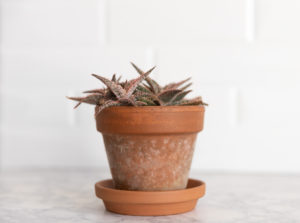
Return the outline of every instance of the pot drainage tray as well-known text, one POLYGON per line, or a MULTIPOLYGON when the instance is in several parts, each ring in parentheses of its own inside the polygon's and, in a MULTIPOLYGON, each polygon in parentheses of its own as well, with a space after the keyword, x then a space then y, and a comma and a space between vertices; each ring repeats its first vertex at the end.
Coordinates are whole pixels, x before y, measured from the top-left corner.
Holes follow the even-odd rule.
POLYGON ((195 208, 198 199, 204 196, 205 192, 205 183, 202 181, 193 179, 189 179, 188 184, 186 189, 169 191, 136 191, 122 190, 114 189, 113 185, 113 181, 111 180, 104 180, 96 183, 95 188, 96 196, 102 199, 107 210, 116 213, 129 215, 148 216, 170 215, 182 213, 190 211, 195 208))

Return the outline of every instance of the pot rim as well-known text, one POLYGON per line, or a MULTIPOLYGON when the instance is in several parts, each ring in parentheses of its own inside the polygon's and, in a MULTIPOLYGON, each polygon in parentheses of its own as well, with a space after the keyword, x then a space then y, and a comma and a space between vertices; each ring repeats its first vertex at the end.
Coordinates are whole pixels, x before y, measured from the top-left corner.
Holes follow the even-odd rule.
MULTIPOLYGON (((125 106, 109 107, 100 112, 95 118, 98 131, 104 134, 167 134, 190 133, 197 133, 203 129, 203 121, 205 109, 203 105, 199 106, 139 106, 141 107, 125 106)), ((98 106, 95 109, 95 114, 97 114, 98 106)))
MULTIPOLYGON (((103 110, 102 112, 106 110, 118 110, 118 112, 143 112, 147 111, 162 112, 176 112, 193 111, 197 111, 202 110, 200 111, 205 111, 205 106, 203 105, 194 105, 192 106, 117 106, 109 107, 103 110)), ((95 109, 96 113, 99 106, 95 106, 95 109)), ((102 113, 100 112, 97 116, 98 116, 102 113)))

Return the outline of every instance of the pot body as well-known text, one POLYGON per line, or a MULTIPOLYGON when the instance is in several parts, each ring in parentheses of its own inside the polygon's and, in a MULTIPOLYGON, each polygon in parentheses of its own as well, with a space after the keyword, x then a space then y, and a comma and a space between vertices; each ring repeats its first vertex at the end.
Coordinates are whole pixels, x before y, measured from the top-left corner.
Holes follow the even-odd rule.
POLYGON ((114 183, 116 189, 150 191, 161 191, 181 189, 186 188, 196 140, 197 133, 203 129, 204 106, 167 106, 163 107, 157 106, 133 107, 125 106, 123 107, 111 107, 104 110, 96 116, 97 130, 102 133, 112 176, 114 183))

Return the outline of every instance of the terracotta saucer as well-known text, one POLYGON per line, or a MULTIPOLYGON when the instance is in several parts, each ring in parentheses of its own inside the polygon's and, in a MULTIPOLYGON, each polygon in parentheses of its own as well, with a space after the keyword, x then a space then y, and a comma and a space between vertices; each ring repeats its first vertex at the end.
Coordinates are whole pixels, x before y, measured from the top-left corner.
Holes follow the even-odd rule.
POLYGON ((205 183, 199 180, 189 179, 188 183, 187 188, 182 190, 164 191, 136 191, 120 190, 114 189, 113 185, 113 181, 111 180, 104 180, 96 183, 95 188, 96 196, 102 199, 107 210, 116 213, 129 215, 148 216, 170 215, 182 213, 190 211, 195 208, 198 199, 204 196, 205 192, 205 183))

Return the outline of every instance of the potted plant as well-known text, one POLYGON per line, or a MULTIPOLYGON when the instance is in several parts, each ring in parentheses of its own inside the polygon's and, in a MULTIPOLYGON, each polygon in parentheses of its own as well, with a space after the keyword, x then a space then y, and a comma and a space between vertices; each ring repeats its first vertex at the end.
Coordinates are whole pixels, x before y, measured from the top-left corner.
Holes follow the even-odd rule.
POLYGON ((171 83, 163 87, 148 76, 155 67, 146 72, 144 72, 132 63, 133 66, 139 74, 138 78, 128 81, 121 81, 121 77, 117 78, 115 74, 110 80, 92 73, 92 75, 103 83, 106 87, 93 90, 85 91, 88 95, 84 97, 68 97, 78 102, 75 108, 82 103, 86 103, 96 105, 95 110, 95 115, 97 130, 102 133, 115 189, 149 191, 163 191, 183 189, 187 186, 189 172, 192 160, 197 133, 201 131, 203 127, 204 109, 205 104, 200 97, 189 99, 185 99, 186 95, 192 91, 186 89, 192 84, 188 82, 191 78, 175 83, 171 83))

